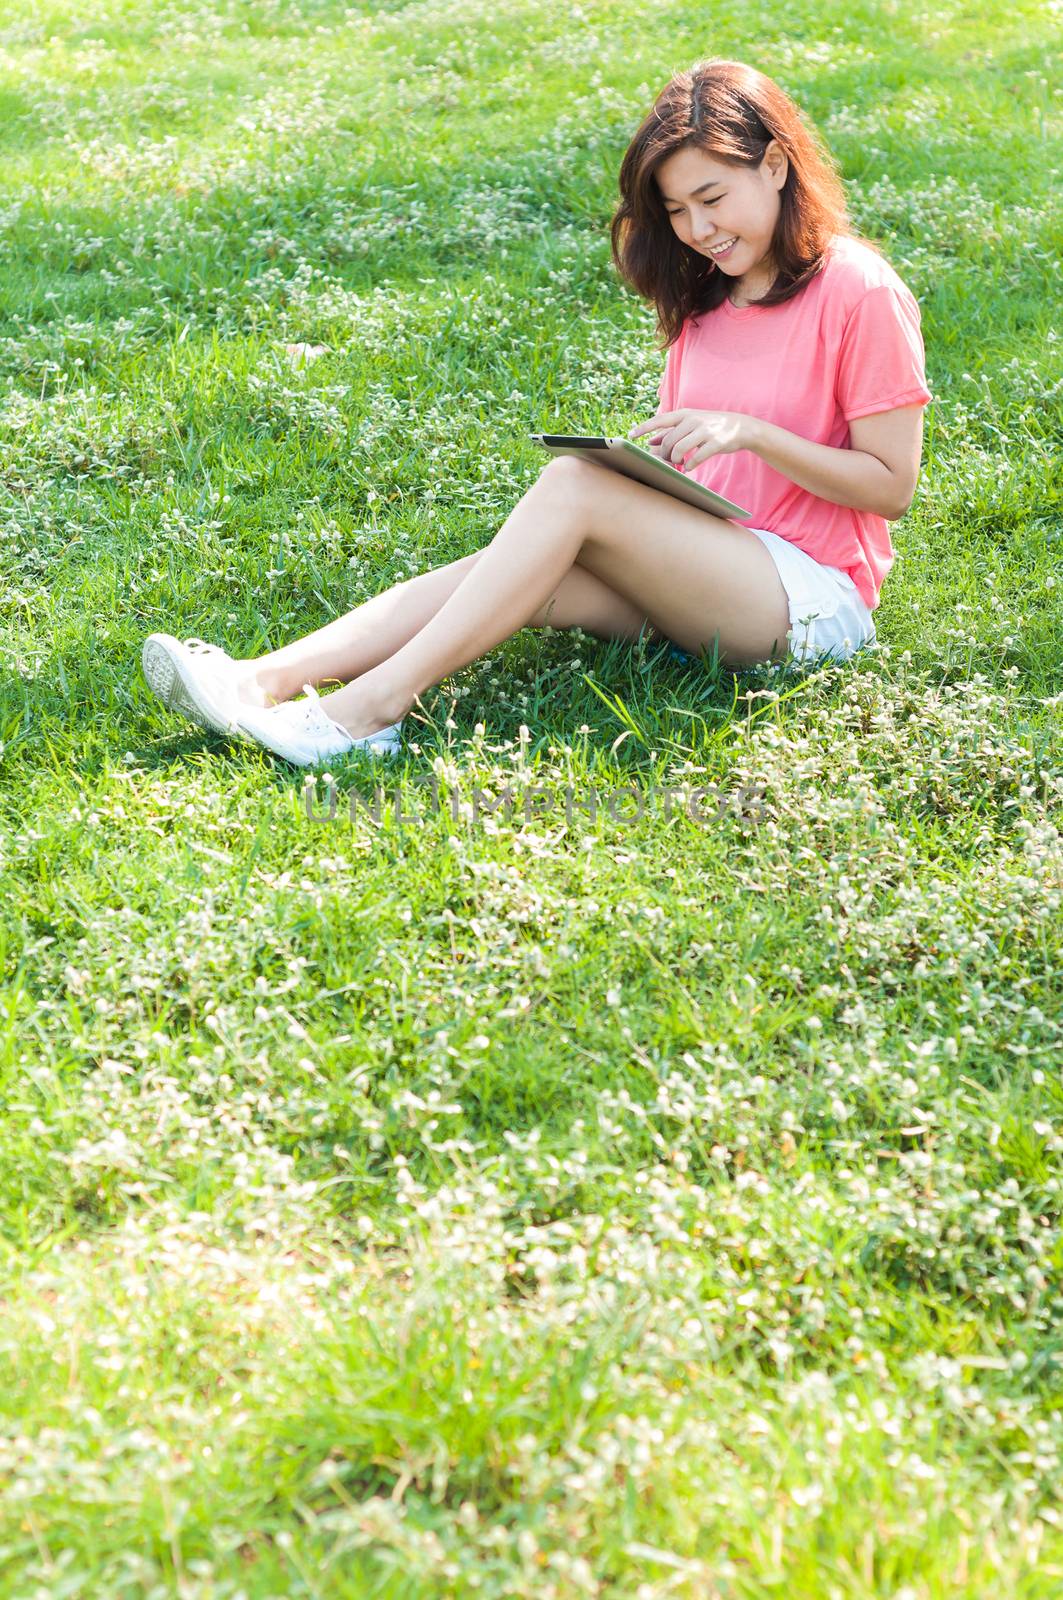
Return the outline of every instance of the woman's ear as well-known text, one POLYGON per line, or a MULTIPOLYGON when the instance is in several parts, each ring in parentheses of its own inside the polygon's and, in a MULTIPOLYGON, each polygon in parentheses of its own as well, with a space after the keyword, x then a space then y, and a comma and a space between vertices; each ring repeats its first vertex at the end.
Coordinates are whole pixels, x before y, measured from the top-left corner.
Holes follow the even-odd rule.
POLYGON ((768 170, 772 182, 777 189, 781 189, 785 182, 788 172, 788 157, 777 140, 773 139, 767 147, 763 158, 768 170))

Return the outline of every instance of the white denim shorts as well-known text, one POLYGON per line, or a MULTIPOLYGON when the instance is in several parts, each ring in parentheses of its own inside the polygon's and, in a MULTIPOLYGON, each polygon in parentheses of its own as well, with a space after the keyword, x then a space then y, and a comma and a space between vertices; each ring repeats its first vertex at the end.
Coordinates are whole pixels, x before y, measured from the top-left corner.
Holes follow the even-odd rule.
POLYGON ((860 595, 852 578, 839 568, 822 564, 788 540, 770 531, 750 528, 772 556, 788 598, 790 625, 787 635, 791 656, 803 665, 828 659, 846 661, 859 649, 876 644, 876 632, 872 614, 860 595))

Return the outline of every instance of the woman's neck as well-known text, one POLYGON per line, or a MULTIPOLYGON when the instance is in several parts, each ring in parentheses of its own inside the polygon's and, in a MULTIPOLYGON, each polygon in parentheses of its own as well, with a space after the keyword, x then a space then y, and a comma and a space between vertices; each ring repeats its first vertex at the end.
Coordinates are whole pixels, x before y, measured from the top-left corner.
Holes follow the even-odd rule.
POLYGON ((730 301, 736 308, 743 309, 757 302, 770 291, 775 277, 774 268, 767 267, 767 281, 762 285, 750 285, 748 273, 734 284, 729 292, 730 301))

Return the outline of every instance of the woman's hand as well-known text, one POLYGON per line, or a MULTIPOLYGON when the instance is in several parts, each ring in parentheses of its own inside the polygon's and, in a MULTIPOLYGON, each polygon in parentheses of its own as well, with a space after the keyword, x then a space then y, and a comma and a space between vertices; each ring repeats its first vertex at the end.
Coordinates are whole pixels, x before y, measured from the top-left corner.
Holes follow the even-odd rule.
POLYGON ((628 436, 634 439, 640 434, 651 433, 655 436, 649 441, 650 451, 681 470, 687 470, 716 454, 728 454, 744 448, 752 448, 753 431, 757 419, 745 414, 720 411, 706 411, 684 408, 657 414, 648 421, 632 427, 628 436))

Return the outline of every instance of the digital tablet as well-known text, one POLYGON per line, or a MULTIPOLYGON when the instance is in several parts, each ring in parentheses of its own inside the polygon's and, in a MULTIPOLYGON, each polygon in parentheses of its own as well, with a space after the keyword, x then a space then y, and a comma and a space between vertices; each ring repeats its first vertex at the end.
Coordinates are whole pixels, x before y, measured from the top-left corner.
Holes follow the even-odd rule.
POLYGON ((711 490, 634 441, 622 437, 575 436, 533 433, 529 437, 555 455, 570 454, 593 461, 723 518, 750 517, 751 513, 711 490))

